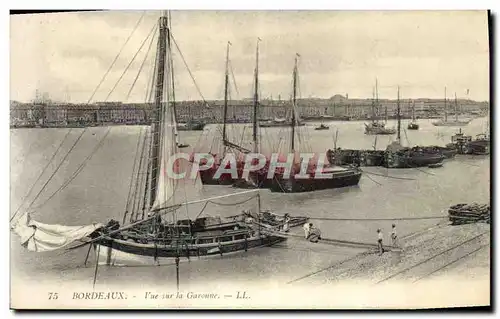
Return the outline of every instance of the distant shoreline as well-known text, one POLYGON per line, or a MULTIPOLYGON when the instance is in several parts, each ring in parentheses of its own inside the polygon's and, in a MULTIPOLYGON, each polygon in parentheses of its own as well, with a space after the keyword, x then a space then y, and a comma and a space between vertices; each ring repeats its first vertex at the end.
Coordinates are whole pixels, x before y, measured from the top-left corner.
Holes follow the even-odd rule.
MULTIPOLYGON (((149 123, 140 122, 136 123, 119 123, 108 122, 104 123, 99 123, 75 124, 60 124, 40 125, 29 123, 31 124, 17 125, 10 125, 10 129, 23 129, 46 128, 82 128, 95 127, 118 126, 148 126, 151 124, 149 123)), ((360 118, 354 118, 350 120, 341 119, 337 118, 315 118, 311 119, 305 119, 301 122, 311 123, 328 122, 368 122, 372 119, 360 118)), ((417 120, 437 120, 442 118, 442 116, 428 116, 424 117, 418 117, 417 120)), ((207 121, 206 124, 209 125, 221 125, 224 124, 220 121, 207 121)), ((251 121, 240 121, 238 122, 226 123, 230 125, 239 124, 251 124, 251 121)), ((470 116, 472 119, 479 118, 485 116, 470 116)), ((401 118, 403 120, 408 120, 412 119, 406 116, 401 118)), ((392 115, 388 120, 397 120, 392 115)))

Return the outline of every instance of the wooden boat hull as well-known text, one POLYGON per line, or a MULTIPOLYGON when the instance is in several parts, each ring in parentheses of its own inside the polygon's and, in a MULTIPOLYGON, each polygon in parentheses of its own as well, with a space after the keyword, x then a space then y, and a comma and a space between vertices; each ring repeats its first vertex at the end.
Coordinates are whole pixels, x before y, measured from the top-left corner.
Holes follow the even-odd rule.
POLYGON ((379 150, 346 150, 342 149, 342 150, 331 151, 327 152, 329 164, 342 166, 343 165, 375 166, 383 166, 384 161, 385 157, 385 151, 379 150))
POLYGON ((385 157, 384 155, 385 151, 366 151, 361 153, 361 165, 364 166, 383 166, 385 157))
POLYGON ((457 149, 453 148, 437 146, 429 146, 425 147, 421 147, 424 153, 429 154, 439 155, 443 155, 446 158, 454 158, 457 153, 457 149))
POLYGON ((353 170, 349 170, 345 172, 334 173, 333 178, 325 179, 315 179, 311 178, 307 179, 284 179, 277 177, 272 182, 271 191, 276 192, 292 193, 307 192, 319 190, 340 188, 358 185, 362 175, 361 171, 353 170))
POLYGON ((232 185, 235 181, 236 180, 232 178, 231 174, 221 174, 220 178, 217 179, 213 177, 215 175, 218 168, 218 165, 203 171, 200 171, 199 173, 202 184, 207 185, 232 185))
POLYGON ((469 154, 478 155, 486 155, 490 153, 489 148, 490 144, 489 140, 474 140, 476 141, 471 141, 467 146, 467 151, 469 154))
POLYGON ((410 123, 407 128, 409 130, 419 130, 419 125, 415 123, 410 123))
POLYGON ((249 181, 242 179, 241 178, 233 181, 232 186, 236 188, 245 189, 254 189, 258 188, 263 189, 267 189, 271 187, 272 181, 272 180, 267 178, 267 172, 250 172, 249 175, 249 181))
POLYGON ((439 163, 433 164, 429 164, 428 167, 431 168, 438 168, 443 166, 443 163, 441 162, 439 163))
POLYGON ((189 123, 185 125, 178 125, 177 130, 180 131, 202 131, 206 125, 205 123, 189 123))
MULTIPOLYGON (((284 122, 286 123, 261 123, 260 122, 259 127, 290 127, 291 125, 292 124, 288 123, 284 122)), ((295 126, 305 126, 305 123, 298 123, 300 124, 296 124, 295 126)))
POLYGON ((448 122, 443 121, 440 121, 436 122, 431 123, 435 126, 444 126, 451 127, 466 126, 468 125, 470 121, 446 121, 448 122))
POLYGON ((396 129, 392 128, 387 128, 384 126, 376 126, 366 125, 365 123, 365 134, 368 135, 391 135, 396 134, 396 129))
POLYGON ((444 160, 444 155, 420 154, 402 154, 387 152, 386 157, 385 163, 385 167, 390 168, 405 168, 426 167, 430 165, 439 163, 444 160))
POLYGON ((269 235, 256 236, 224 242, 223 241, 206 244, 187 244, 179 245, 175 244, 163 245, 161 243, 153 244, 149 243, 145 244, 108 237, 96 242, 100 245, 129 254, 156 258, 161 257, 165 258, 186 257, 196 257, 203 256, 218 255, 242 251, 263 246, 268 246, 282 242, 287 238, 269 235))
MULTIPOLYGON (((261 222, 271 226, 280 226, 282 225, 284 220, 284 216, 280 216, 270 212, 262 212, 260 215, 260 220, 261 222)), ((289 216, 289 220, 288 224, 290 228, 304 225, 308 220, 308 217, 302 216, 289 216)))

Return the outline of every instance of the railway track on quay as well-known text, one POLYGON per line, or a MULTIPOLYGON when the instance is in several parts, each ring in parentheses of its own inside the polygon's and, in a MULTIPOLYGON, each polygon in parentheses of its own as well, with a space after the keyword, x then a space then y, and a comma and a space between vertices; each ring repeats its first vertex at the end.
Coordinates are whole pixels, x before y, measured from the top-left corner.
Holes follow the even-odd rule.
MULTIPOLYGON (((354 256, 324 268, 295 279, 288 282, 288 284, 294 284, 298 282, 312 284, 328 284, 339 283, 353 277, 372 277, 369 281, 376 285, 384 283, 401 281, 416 282, 424 279, 444 271, 455 264, 468 258, 472 258, 477 253, 490 246, 489 240, 485 241, 490 233, 490 229, 468 239, 438 251, 420 260, 416 260, 413 262, 406 261, 405 263, 410 264, 405 267, 401 264, 382 266, 378 264, 379 256, 375 249, 369 249, 354 256), (375 277, 370 273, 379 271, 382 267, 387 267, 383 273, 375 277), (374 269, 370 268, 375 265, 374 269)), ((440 225, 426 230, 405 236, 409 239, 421 234, 444 226, 440 225)), ((418 252, 414 252, 416 257, 418 252)), ((386 252, 388 255, 392 252, 386 252)))
POLYGON ((481 243, 481 239, 490 234, 489 230, 459 243, 449 248, 439 252, 421 261, 396 272, 376 282, 377 285, 391 281, 404 280, 411 280, 411 282, 416 282, 429 277, 466 258, 471 257, 477 252, 490 246, 489 241, 486 245, 481 243))

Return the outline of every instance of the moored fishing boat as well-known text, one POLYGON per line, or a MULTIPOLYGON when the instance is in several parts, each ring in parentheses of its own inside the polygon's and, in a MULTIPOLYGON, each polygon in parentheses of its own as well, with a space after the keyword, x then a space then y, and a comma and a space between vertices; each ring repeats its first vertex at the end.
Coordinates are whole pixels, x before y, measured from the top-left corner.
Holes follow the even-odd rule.
POLYGON ((398 86, 397 109, 398 122, 397 129, 397 140, 387 146, 385 154, 384 166, 388 168, 407 168, 424 167, 440 163, 444 160, 445 156, 439 153, 426 152, 421 147, 403 147, 401 144, 401 130, 400 107, 400 92, 398 86))
POLYGON ((357 185, 363 173, 356 167, 340 167, 332 165, 323 165, 319 158, 315 158, 316 162, 302 163, 302 159, 298 159, 296 148, 296 132, 295 128, 297 109, 298 64, 298 59, 300 55, 296 54, 293 72, 293 83, 292 104, 293 108, 292 113, 292 122, 290 136, 290 146, 289 153, 294 155, 290 176, 285 176, 285 171, 280 169, 274 174, 270 184, 271 191, 288 193, 305 192, 327 189, 339 188, 357 185), (302 173, 301 168, 302 164, 307 164, 306 176, 298 177, 296 174, 302 173), (319 176, 320 174, 329 174, 329 176, 319 176), (318 169, 318 164, 323 166, 318 169))
POLYGON ((467 153, 477 155, 485 155, 489 154, 490 150, 490 142, 489 137, 485 134, 478 134, 475 139, 470 141, 467 145, 467 153))
POLYGON ((425 153, 434 154, 440 154, 444 156, 446 158, 453 158, 457 154, 457 150, 453 148, 444 147, 440 146, 418 146, 413 149, 419 150, 418 149, 425 153))
MULTIPOLYGON (((273 127, 289 127, 291 124, 291 122, 285 119, 273 119, 275 120, 260 122, 259 125, 261 127, 268 127, 266 128, 273 127)), ((295 125, 298 126, 305 126, 305 123, 298 121, 299 122, 295 125)))
POLYGON ((365 123, 365 128, 364 133, 368 135, 392 135, 396 133, 396 129, 387 127, 386 126, 388 119, 387 106, 385 106, 385 122, 379 121, 378 118, 379 103, 378 96, 378 80, 376 79, 375 89, 373 93, 372 106, 372 121, 369 123, 365 123))
POLYGON ((185 123, 178 123, 177 128, 178 131, 202 131, 206 125, 206 123, 200 120, 201 121, 196 121, 192 120, 185 123))
POLYGON ((415 112, 415 103, 413 100, 411 111, 412 109, 412 116, 411 121, 408 125, 408 130, 417 130, 419 129, 419 125, 416 121, 415 112))
POLYGON ((275 192, 292 193, 307 192, 328 189, 340 188, 354 186, 358 185, 363 172, 356 167, 324 167, 321 174, 331 174, 331 177, 327 178, 315 178, 316 169, 308 170, 309 177, 305 178, 296 178, 293 169, 291 177, 285 178, 279 174, 272 180, 271 191, 275 192))
POLYGON ((459 120, 458 117, 458 104, 456 94, 455 95, 455 117, 454 121, 449 121, 448 118, 447 104, 446 91, 446 86, 445 89, 444 110, 444 119, 431 123, 435 126, 467 126, 471 121, 471 119, 465 119, 459 120))
MULTIPOLYGON (((238 221, 231 221, 218 216, 198 217, 203 213, 209 215, 204 208, 214 200, 253 193, 258 194, 248 199, 257 198, 257 212, 260 212, 260 196, 257 190, 204 198, 200 178, 189 178, 193 171, 193 162, 187 159, 178 159, 172 163, 168 162, 179 154, 179 147, 174 96, 173 64, 171 47, 172 39, 169 16, 164 11, 158 22, 159 35, 153 80, 156 84, 154 88, 153 120, 151 126, 143 136, 139 136, 137 149, 140 154, 134 164, 134 176, 131 181, 127 206, 122 223, 112 220, 105 224, 97 223, 84 226, 69 226, 44 224, 31 219, 33 212, 27 211, 17 217, 17 211, 11 219, 11 229, 21 237, 21 244, 29 250, 39 252, 67 248, 72 250, 85 246, 94 247, 98 256, 102 253, 101 246, 108 257, 105 263, 111 263, 115 256, 123 254, 149 257, 156 261, 159 257, 175 258, 177 264, 180 257, 204 256, 245 251, 249 249, 268 245, 286 240, 286 238, 262 233, 258 215, 252 218, 246 214, 238 221), (193 219, 188 217, 188 206, 192 215, 196 210, 197 217, 193 219), (178 178, 182 172, 187 173, 184 177, 178 178), (200 207, 203 202, 206 206, 200 207)), ((40 192, 46 187, 48 180, 40 192)))
POLYGON ((329 126, 328 126, 324 124, 320 124, 320 126, 316 127, 315 130, 329 130, 329 126))
POLYGON ((430 164, 427 166, 430 168, 438 168, 443 166, 443 163, 442 162, 438 162, 440 163, 430 164))
POLYGON ((469 151, 468 145, 472 140, 472 136, 468 136, 463 133, 461 128, 460 128, 458 133, 454 134, 451 138, 451 143, 448 143, 446 146, 447 149, 454 150, 459 154, 467 154, 469 151))

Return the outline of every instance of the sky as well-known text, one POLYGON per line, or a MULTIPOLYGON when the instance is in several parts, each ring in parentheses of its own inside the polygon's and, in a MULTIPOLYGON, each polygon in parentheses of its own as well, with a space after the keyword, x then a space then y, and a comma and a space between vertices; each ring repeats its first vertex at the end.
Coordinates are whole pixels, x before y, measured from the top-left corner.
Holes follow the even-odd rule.
MULTIPOLYGON (((200 90, 201 96, 174 45, 174 67, 176 100, 183 100, 223 99, 226 42, 231 41, 230 58, 237 89, 232 89, 232 98, 251 98, 256 42, 260 38, 259 76, 261 97, 268 97, 288 99, 292 91, 292 73, 295 55, 299 52, 300 97, 328 98, 336 94, 348 94, 350 98, 370 98, 377 78, 380 98, 396 99, 399 85, 402 98, 443 98, 445 86, 449 98, 456 92, 457 97, 483 101, 489 100, 489 53, 487 11, 190 11, 171 11, 172 34, 200 90)), ((140 23, 103 83, 91 101, 145 102, 153 68, 156 39, 147 53, 151 37, 147 38, 160 16, 160 11, 113 11, 109 12, 77 12, 11 16, 10 29, 10 100, 27 101, 34 99, 36 90, 45 92, 54 100, 77 102, 87 102, 138 22, 140 23), (145 39, 145 45, 114 90, 109 94, 145 39), (128 93, 138 73, 138 77, 129 97, 128 93), (144 59, 144 67, 138 71, 144 59)))

